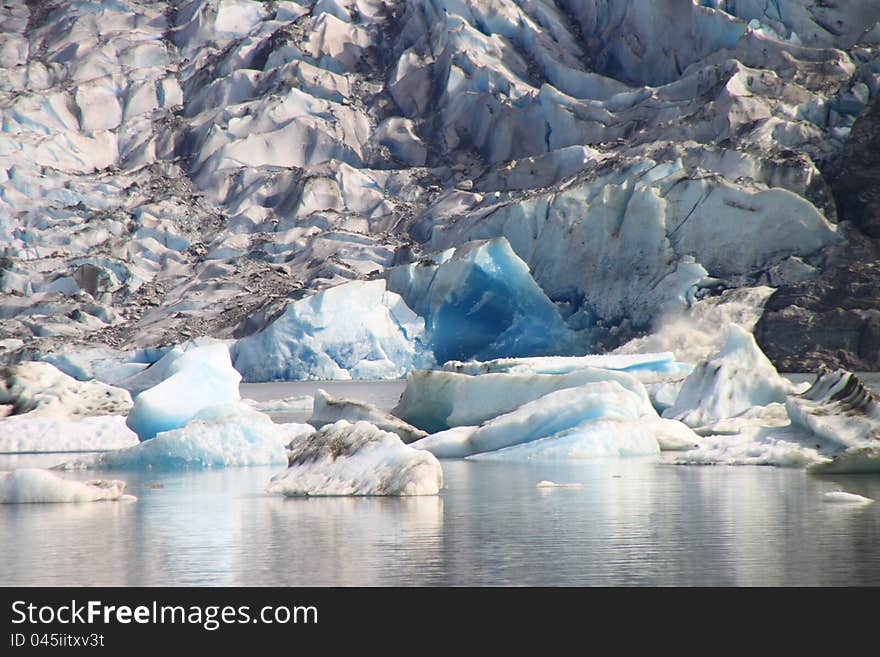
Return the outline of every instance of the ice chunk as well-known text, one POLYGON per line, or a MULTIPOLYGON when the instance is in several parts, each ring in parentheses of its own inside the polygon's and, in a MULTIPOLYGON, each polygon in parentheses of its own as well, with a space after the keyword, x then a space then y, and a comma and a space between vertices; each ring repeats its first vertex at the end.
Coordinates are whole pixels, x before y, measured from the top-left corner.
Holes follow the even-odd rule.
POLYGON ((874 502, 874 500, 863 496, 843 491, 833 491, 823 494, 823 501, 830 503, 855 504, 868 504, 874 502))
POLYGON ((713 435, 700 438, 698 448, 676 454, 674 462, 680 464, 711 465, 764 465, 799 468, 810 467, 829 461, 816 448, 803 444, 802 435, 784 428, 770 427, 756 427, 751 430, 732 435, 713 435))
POLYGON ((63 418, 35 416, 29 413, 0 420, 0 453, 39 452, 67 452, 111 450, 132 446, 139 442, 136 434, 127 427, 124 416, 109 416, 87 417, 76 420, 63 418))
POLYGON ((502 460, 567 460, 606 457, 653 455, 661 450, 693 448, 699 439, 689 428, 679 422, 659 418, 640 396, 614 381, 602 381, 556 391, 524 404, 515 410, 498 416, 478 426, 461 426, 436 433, 411 445, 416 448, 428 450, 440 458, 482 458, 502 460))
POLYGON ((416 313, 425 318, 429 342, 438 361, 531 356, 570 352, 576 338, 565 325, 556 307, 532 278, 528 267, 513 251, 504 237, 488 241, 471 242, 435 258, 391 269, 386 274, 389 289, 396 291, 416 313))
POLYGON ((27 414, 31 416, 69 418, 121 414, 127 413, 133 405, 128 391, 95 381, 81 382, 65 374, 49 363, 43 362, 25 362, 15 365, 0 367, 0 404, 12 404, 14 414, 27 414))
POLYGON ((564 488, 568 488, 579 489, 583 487, 583 483, 558 483, 547 480, 542 480, 535 486, 540 489, 564 488))
POLYGON ((880 474, 880 445, 870 446, 851 447, 836 455, 830 460, 823 460, 809 465, 808 470, 813 473, 820 474, 880 474))
POLYGON ((595 382, 614 381, 637 396, 640 414, 654 412, 644 387, 636 378, 625 372, 593 368, 586 368, 566 374, 558 375, 534 374, 487 374, 475 376, 439 371, 416 370, 410 373, 404 393, 392 413, 419 428, 433 433, 457 426, 477 425, 489 419, 512 411, 551 392, 595 382))
POLYGON ((490 452, 475 455, 468 458, 478 460, 519 461, 564 461, 642 456, 651 456, 659 453, 659 445, 653 431, 653 425, 660 420, 610 420, 600 419, 584 422, 570 429, 540 439, 490 452))
POLYGON ((49 471, 40 469, 20 469, 5 473, 0 473, 0 503, 42 503, 87 502, 109 500, 136 500, 134 496, 124 494, 125 482, 117 480, 96 480, 84 482, 67 480, 49 471))
POLYGON ((325 426, 314 435, 293 445, 287 470, 273 477, 267 489, 270 493, 277 493, 289 496, 333 495, 436 495, 442 486, 442 467, 432 454, 405 445, 396 434, 383 431, 364 421, 353 423, 340 420, 334 424, 325 426))
POLYGON ((844 370, 832 371, 822 368, 812 386, 800 395, 789 397, 786 402, 786 408, 792 423, 822 438, 845 448, 867 446, 876 441, 880 441, 880 405, 876 396, 853 374, 844 370))
POLYGON ((153 438, 157 433, 182 427, 202 409, 219 404, 231 404, 239 400, 239 383, 242 376, 232 367, 228 348, 223 344, 212 344, 191 349, 180 356, 168 366, 168 377, 160 383, 138 395, 126 424, 137 433, 141 440, 153 438))
MULTIPOLYGON (((439 457, 465 457, 470 455, 493 451, 550 436, 556 436, 586 423, 600 419, 615 420, 639 419, 645 409, 643 399, 615 381, 603 381, 555 391, 529 402, 510 412, 498 416, 480 426, 462 440, 463 433, 449 435, 444 432, 428 437, 413 444, 417 449, 426 449, 439 457)), ((656 440, 653 451, 657 451, 656 440)))
POLYGON ((283 314, 262 331, 237 341, 233 349, 235 365, 246 381, 318 379, 390 379, 403 377, 414 365, 425 365, 433 361, 424 344, 424 323, 404 302, 399 295, 386 290, 384 280, 354 281, 340 285, 287 305, 283 314))
POLYGON ((356 422, 361 420, 369 422, 381 430, 397 434, 406 445, 427 436, 427 433, 380 409, 369 403, 332 396, 321 388, 315 393, 313 412, 307 423, 318 429, 342 419, 352 422, 356 422))
POLYGON ((701 362, 687 378, 673 406, 662 413, 664 417, 678 419, 690 426, 701 426, 721 419, 733 417, 755 406, 762 406, 776 402, 784 402, 788 393, 793 391, 791 383, 779 375, 774 367, 757 345, 752 335, 737 325, 730 324, 726 343, 719 353, 708 360, 701 362))
POLYGON ((278 399, 259 401, 248 399, 241 400, 259 412, 266 413, 290 413, 312 411, 314 404, 314 397, 309 395, 302 395, 304 396, 289 397, 278 399))
POLYGON ((91 458, 69 462, 58 467, 62 469, 157 469, 161 470, 192 469, 278 464, 286 461, 286 446, 299 430, 301 436, 302 425, 277 425, 267 416, 241 403, 202 408, 183 428, 158 433, 155 437, 128 448, 97 455, 91 458))

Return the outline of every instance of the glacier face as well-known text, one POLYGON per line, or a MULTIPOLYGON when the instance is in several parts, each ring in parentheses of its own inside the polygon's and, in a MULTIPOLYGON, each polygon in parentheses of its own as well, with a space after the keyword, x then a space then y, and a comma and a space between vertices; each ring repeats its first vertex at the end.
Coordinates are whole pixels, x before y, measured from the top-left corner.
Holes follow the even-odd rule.
MULTIPOLYGON (((472 241, 504 239, 572 331, 589 330, 598 347, 613 345, 723 289, 800 283, 820 275, 826 253, 852 239, 836 222, 835 203, 823 173, 840 153, 858 114, 876 95, 880 78, 880 6, 870 0, 845 3, 664 0, 647 5, 629 0, 536 2, 532 0, 356 0, 277 2, 212 0, 79 2, 8 3, 0 12, 0 358, 11 361, 60 353, 88 342, 131 352, 199 337, 240 338, 271 331, 285 310, 320 291, 434 257, 472 241)), ((456 358, 528 355, 502 339, 496 349, 464 355, 473 345, 449 344, 441 354, 456 358)), ((128 359, 128 375, 145 361, 128 359)), ((406 298, 413 309, 427 300, 406 298)))

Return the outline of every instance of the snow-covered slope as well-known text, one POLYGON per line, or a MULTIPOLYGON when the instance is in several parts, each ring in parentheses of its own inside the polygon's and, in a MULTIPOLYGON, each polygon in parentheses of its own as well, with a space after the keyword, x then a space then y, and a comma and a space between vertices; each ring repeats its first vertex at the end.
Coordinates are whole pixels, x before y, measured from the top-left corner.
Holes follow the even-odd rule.
MULTIPOLYGON (((880 86, 880 6, 876 2, 636 0, 301 0, 51 1, 5 3, 0 18, 0 359, 40 358, 90 342, 128 350, 178 343, 195 336, 242 338, 268 327, 289 303, 349 280, 366 279, 472 241, 504 238, 569 329, 590 340, 561 343, 568 352, 615 345, 720 289, 797 283, 819 274, 825 252, 843 239, 823 169, 840 154, 853 122, 880 86)), ((482 358, 548 354, 546 345, 514 352, 487 351, 482 358)), ((410 308, 437 307, 431 299, 406 298, 410 308)), ((451 357, 469 357, 452 344, 451 357)))

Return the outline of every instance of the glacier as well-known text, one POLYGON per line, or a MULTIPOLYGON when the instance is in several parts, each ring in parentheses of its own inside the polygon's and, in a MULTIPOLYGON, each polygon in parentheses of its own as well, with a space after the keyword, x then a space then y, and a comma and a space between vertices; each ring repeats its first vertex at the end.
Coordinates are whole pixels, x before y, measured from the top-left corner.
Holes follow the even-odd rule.
POLYGON ((489 359, 506 356, 531 356, 571 352, 577 348, 577 337, 564 323, 558 310, 533 279, 526 264, 514 253, 504 237, 483 242, 471 242, 408 265, 393 267, 385 272, 389 288, 398 293, 415 312, 425 319, 427 339, 438 362, 466 359, 489 359))
MULTIPOLYGON (((838 220, 832 182, 846 142, 880 87, 880 7, 868 0, 833 5, 805 0, 784 3, 665 0, 641 8, 630 0, 542 3, 519 0, 416 0, 399 6, 373 0, 260 4, 225 0, 82 2, 11 4, 0 11, 3 59, 0 63, 0 362, 53 358, 61 369, 116 384, 156 360, 141 355, 204 335, 239 342, 258 335, 284 342, 279 318, 289 306, 351 282, 389 281, 424 262, 442 269, 437 255, 504 241, 563 321, 543 301, 549 325, 578 335, 576 354, 612 349, 657 328, 658 318, 690 317, 698 305, 727 293, 770 287, 821 285, 827 269, 863 238, 857 223, 838 220), (129 356, 80 360, 72 352, 96 348, 129 356)), ((442 336, 439 361, 560 353, 513 314, 514 331, 498 342, 490 334, 478 344, 442 336)), ((337 362, 339 376, 389 376, 413 366, 405 349, 369 373, 337 362)), ((816 310, 794 303, 774 308, 775 321, 789 327, 816 310)), ((821 344, 804 359, 867 360, 849 340, 841 357, 821 344)), ((790 331, 759 331, 759 344, 795 341, 790 331)), ((318 376, 314 371, 277 368, 264 376, 318 376)), ((472 302, 464 297, 439 318, 452 320, 472 302)), ((872 327, 870 316, 850 315, 860 328, 872 327)), ((437 318, 424 314, 428 333, 437 318)))
POLYGON ((436 458, 428 452, 417 450, 404 444, 396 434, 383 431, 363 420, 352 424, 344 419, 323 427, 310 437, 293 443, 287 470, 273 477, 267 488, 267 492, 291 497, 304 496, 370 495, 436 495, 443 486, 442 468, 436 458))

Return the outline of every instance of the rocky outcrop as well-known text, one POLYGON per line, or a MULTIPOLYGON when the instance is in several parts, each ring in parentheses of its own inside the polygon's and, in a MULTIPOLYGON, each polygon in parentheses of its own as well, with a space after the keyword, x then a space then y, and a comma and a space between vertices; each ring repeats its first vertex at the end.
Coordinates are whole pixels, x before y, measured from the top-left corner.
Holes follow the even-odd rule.
POLYGON ((756 337, 768 356, 784 371, 812 371, 819 364, 859 371, 880 370, 880 98, 876 98, 858 118, 839 158, 831 165, 832 187, 838 215, 847 241, 826 250, 820 261, 820 275, 814 278, 781 286, 765 305, 765 311, 756 328, 756 337))

